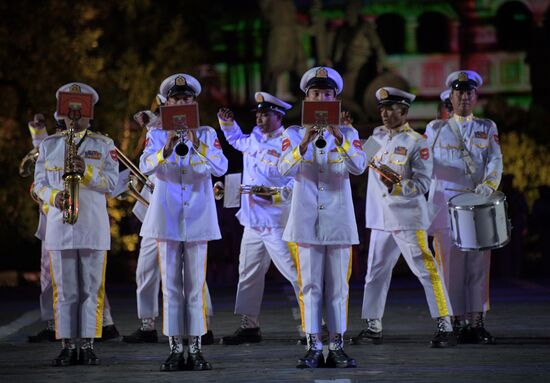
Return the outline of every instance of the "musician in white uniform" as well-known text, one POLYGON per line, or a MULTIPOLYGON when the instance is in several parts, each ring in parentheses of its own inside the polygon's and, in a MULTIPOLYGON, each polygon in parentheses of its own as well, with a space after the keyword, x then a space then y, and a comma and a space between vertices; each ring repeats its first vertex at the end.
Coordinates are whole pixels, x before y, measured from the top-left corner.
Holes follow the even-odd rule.
POLYGON ((280 272, 292 285, 299 305, 303 308, 300 298, 300 283, 296 269, 296 244, 283 241, 282 236, 283 230, 288 218, 292 188, 293 178, 281 176, 277 168, 277 163, 281 155, 283 127, 282 120, 286 110, 292 106, 265 92, 256 92, 255 96, 256 104, 256 125, 250 134, 244 134, 235 120, 232 112, 228 109, 220 109, 218 116, 221 128, 228 142, 236 149, 243 153, 243 184, 249 186, 262 186, 241 195, 241 207, 237 214, 239 221, 244 228, 239 259, 239 281, 236 295, 235 314, 241 314, 241 324, 234 334, 223 338, 223 344, 236 344, 258 342, 262 340, 259 323, 259 317, 264 290, 265 276, 272 261, 280 272))
MULTIPOLYGON (((39 155, 36 165, 35 174, 36 192, 40 199, 50 205, 47 215, 45 246, 49 253, 53 291, 56 338, 61 339, 63 348, 61 354, 52 362, 56 366, 64 366, 78 363, 92 365, 99 364, 99 360, 93 350, 93 339, 101 337, 105 287, 106 254, 110 247, 110 226, 106 203, 106 194, 114 190, 118 177, 118 161, 113 141, 109 138, 88 130, 89 118, 80 118, 75 129, 75 144, 77 151, 73 166, 83 175, 80 185, 78 220, 74 225, 63 223, 64 184, 63 180, 66 145, 66 134, 60 133, 44 138, 39 147, 39 155), (77 359, 76 338, 82 339, 77 359)), ((56 95, 61 91, 91 93, 95 104, 99 98, 97 92, 90 86, 80 83, 69 83, 59 88, 56 95)), ((71 124, 71 120, 65 116, 65 125, 71 124)))
MULTIPOLYGON (((163 333, 169 337, 171 354, 161 366, 161 371, 171 371, 184 369, 199 370, 212 369, 201 353, 201 336, 207 332, 206 279, 207 241, 221 238, 218 225, 211 176, 221 176, 227 171, 227 160, 223 154, 215 130, 208 126, 202 126, 195 130, 191 129, 184 131, 181 141, 176 132, 159 129, 150 130, 147 135, 147 143, 140 160, 140 170, 147 174, 154 174, 156 178, 154 191, 141 230, 141 236, 155 238, 158 246, 163 298, 163 333), (188 335, 189 347, 188 359, 185 363, 182 336, 188 335), (189 152, 184 156, 177 155, 174 149, 177 144, 186 145, 189 152)), ((172 75, 164 80, 159 92, 167 97, 167 105, 186 104, 194 103, 201 90, 200 83, 193 77, 184 73, 172 75)))
POLYGON ((496 124, 490 120, 475 117, 472 113, 478 97, 478 89, 484 82, 479 74, 470 70, 461 70, 451 73, 446 80, 446 86, 451 88, 450 100, 452 104, 454 114, 448 121, 436 120, 429 123, 426 129, 428 142, 434 153, 434 166, 433 179, 430 189, 429 200, 441 208, 430 230, 434 237, 434 248, 438 257, 442 259, 447 286, 456 321, 455 326, 458 331, 459 342, 492 344, 496 339, 484 328, 484 317, 489 308, 489 287, 490 251, 461 251, 451 242, 450 221, 447 206, 448 200, 463 190, 471 190, 478 194, 487 196, 492 194, 499 186, 503 169, 502 157, 496 124))
POLYGON ((393 268, 402 254, 410 268, 422 283, 432 318, 437 319, 437 331, 431 342, 431 347, 444 347, 457 345, 450 320, 450 306, 447 292, 428 244, 426 231, 429 225, 428 207, 424 194, 428 191, 432 172, 432 158, 426 139, 420 134, 411 129, 407 121, 408 110, 416 95, 391 87, 384 87, 377 90, 376 95, 383 125, 374 129, 373 138, 380 144, 380 148, 371 161, 379 172, 369 169, 366 206, 366 226, 371 229, 367 273, 365 281, 362 318, 366 319, 368 327, 351 340, 356 344, 371 342, 379 345, 382 341, 382 319, 393 268))
MULTIPOLYGON (((28 337, 29 343, 36 343, 44 341, 55 341, 55 332, 53 308, 53 293, 50 272, 50 260, 48 252, 45 246, 45 241, 47 214, 50 205, 40 200, 39 205, 39 222, 35 237, 41 240, 41 259, 40 278, 41 284, 40 303, 41 319, 46 322, 46 328, 34 335, 28 337)), ((109 302, 105 292, 103 315, 103 325, 102 334, 98 341, 103 341, 118 338, 119 334, 112 317, 109 302)), ((33 121, 29 122, 28 126, 32 141, 33 147, 38 150, 39 145, 48 135, 43 114, 37 114, 33 121)), ((57 118, 56 113, 53 114, 57 124, 57 132, 63 130, 63 120, 57 118)))
MULTIPOLYGON (((123 336, 122 340, 127 343, 158 343, 158 334, 156 328, 156 319, 158 315, 158 297, 161 280, 158 259, 157 242, 155 238, 147 237, 141 237, 140 246, 136 271, 136 291, 137 313, 141 323, 139 328, 129 335, 123 336)), ((138 112, 133 116, 136 122, 148 131, 161 128, 161 122, 159 117, 160 107, 166 103, 166 97, 159 93, 152 104, 151 109, 138 112)), ((148 206, 137 200, 132 211, 139 221, 143 222, 148 206)), ((210 295, 207 286, 207 323, 209 328, 213 313, 210 295)), ((206 334, 201 337, 201 345, 214 343, 213 332, 209 329, 206 334)), ((149 203, 152 194, 148 187, 143 186, 140 193, 141 197, 149 203)), ((154 174, 147 177, 154 187, 155 181, 154 174)), ((184 345, 188 339, 184 339, 184 345)))
MULTIPOLYGON (((352 245, 358 243, 358 235, 353 206, 349 174, 360 175, 366 168, 366 155, 362 150, 357 130, 350 126, 330 126, 322 130, 326 146, 320 150, 315 144, 320 133, 315 126, 290 126, 283 134, 282 148, 283 153, 278 165, 281 175, 294 177, 294 185, 289 219, 284 231, 283 240, 298 243, 298 275, 301 279, 304 306, 303 325, 307 340, 307 353, 298 363, 297 368, 336 367, 355 367, 357 362, 343 351, 343 335, 347 327, 347 321, 352 245), (326 318, 330 341, 326 363, 323 355, 321 338, 323 301, 325 302, 326 318)), ((342 90, 343 81, 339 73, 329 67, 313 67, 302 76, 300 87, 305 94, 305 101, 333 101, 342 90)))

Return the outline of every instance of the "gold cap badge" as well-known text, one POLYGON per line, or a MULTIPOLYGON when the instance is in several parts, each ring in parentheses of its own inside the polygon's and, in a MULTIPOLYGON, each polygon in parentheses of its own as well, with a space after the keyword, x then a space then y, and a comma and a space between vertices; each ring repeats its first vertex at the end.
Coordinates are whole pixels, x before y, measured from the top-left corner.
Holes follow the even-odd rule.
POLYGON ((177 76, 175 80, 175 85, 180 86, 185 86, 187 84, 186 81, 185 77, 181 76, 177 76))
POLYGON ((77 84, 72 84, 69 89, 69 92, 76 93, 81 93, 81 87, 77 84))
POLYGON ((467 81, 468 81, 468 74, 464 72, 460 72, 458 76, 458 81, 462 82, 467 81))
POLYGON ((264 102, 264 98, 261 94, 257 94, 255 98, 256 102, 260 103, 264 102))
POLYGON ((314 75, 318 78, 326 78, 328 77, 328 73, 326 69, 322 67, 316 71, 316 75, 314 75))
POLYGON ((379 93, 379 95, 381 99, 385 99, 389 97, 389 94, 387 90, 383 88, 382 88, 379 93))

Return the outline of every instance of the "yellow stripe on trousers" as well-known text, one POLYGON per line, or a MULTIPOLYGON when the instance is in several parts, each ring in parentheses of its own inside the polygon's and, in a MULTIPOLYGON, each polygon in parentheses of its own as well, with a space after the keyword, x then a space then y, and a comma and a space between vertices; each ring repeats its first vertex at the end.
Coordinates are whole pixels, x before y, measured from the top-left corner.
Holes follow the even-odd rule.
POLYGON ((51 254, 51 252, 47 252, 50 260, 50 274, 52 283, 53 295, 53 302, 54 322, 54 326, 57 340, 58 338, 59 340, 58 331, 58 324, 59 322, 57 310, 58 302, 58 291, 57 286, 54 275, 52 259, 51 254))
POLYGON ((288 247, 297 272, 297 280, 299 287, 299 297, 298 302, 300 310, 302 331, 306 332, 305 331, 304 305, 303 296, 302 286, 301 271, 300 267, 298 247, 297 243, 293 242, 287 242, 288 247))
POLYGON ((448 316, 449 313, 441 279, 437 271, 433 257, 427 246, 427 236, 425 231, 417 229, 416 234, 418 244, 422 252, 423 256, 424 265, 429 274, 439 312, 439 316, 448 316))
POLYGON ((206 254, 204 264, 204 280, 202 290, 203 315, 204 325, 205 331, 208 331, 207 324, 207 313, 206 292, 206 286, 207 286, 206 282, 207 262, 208 247, 208 243, 206 243, 206 254))
POLYGON ((101 283, 98 292, 98 297, 96 311, 96 330, 95 337, 98 338, 102 336, 103 314, 104 307, 105 289, 105 278, 106 272, 107 254, 106 250, 103 254, 104 259, 103 261, 101 283))
POLYGON ((435 254, 435 258, 440 270, 445 271, 444 262, 443 262, 445 254, 443 254, 440 241, 439 240, 439 233, 436 233, 433 238, 433 242, 435 254))
POLYGON ((351 245, 349 248, 350 254, 348 268, 347 273, 346 282, 348 286, 348 292, 346 300, 346 327, 347 329, 349 309, 348 311, 348 309, 350 292, 349 289, 349 281, 351 276, 352 270, 352 265, 353 249, 351 245))

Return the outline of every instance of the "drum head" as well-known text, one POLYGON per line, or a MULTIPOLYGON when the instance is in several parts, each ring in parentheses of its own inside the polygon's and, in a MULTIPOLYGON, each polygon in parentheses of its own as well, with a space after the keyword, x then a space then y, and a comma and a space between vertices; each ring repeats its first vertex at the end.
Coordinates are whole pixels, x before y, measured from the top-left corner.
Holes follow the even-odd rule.
POLYGON ((477 206, 492 205, 499 202, 505 200, 504 193, 497 191, 488 197, 477 194, 472 192, 462 193, 457 195, 453 197, 449 200, 449 205, 459 207, 472 207, 477 206))

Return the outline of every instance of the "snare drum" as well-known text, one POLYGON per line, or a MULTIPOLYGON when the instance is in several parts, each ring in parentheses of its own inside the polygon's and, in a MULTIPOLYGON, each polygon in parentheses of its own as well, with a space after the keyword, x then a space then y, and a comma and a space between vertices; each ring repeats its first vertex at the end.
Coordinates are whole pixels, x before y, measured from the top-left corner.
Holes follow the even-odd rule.
POLYGON ((452 239, 455 245, 463 251, 479 251, 495 249, 502 247, 509 242, 511 235, 511 224, 507 214, 507 204, 505 195, 501 192, 497 191, 488 197, 469 192, 456 195, 449 200, 448 205, 450 215, 452 239))

